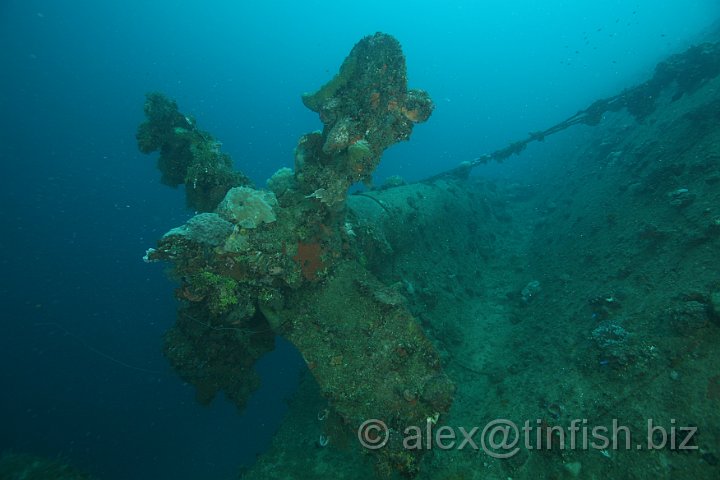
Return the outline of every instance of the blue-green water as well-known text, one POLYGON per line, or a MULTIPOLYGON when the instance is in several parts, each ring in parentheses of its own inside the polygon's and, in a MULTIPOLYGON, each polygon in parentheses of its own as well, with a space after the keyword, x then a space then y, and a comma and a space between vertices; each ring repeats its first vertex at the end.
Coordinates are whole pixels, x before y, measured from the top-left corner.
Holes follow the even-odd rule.
MULTIPOLYGON (((428 90, 437 104, 431 121, 416 128, 412 140, 389 149, 377 173, 378 180, 396 174, 412 181, 442 171, 559 121, 592 102, 645 80, 659 60, 688 46, 720 17, 720 6, 714 1, 619 1, 583 3, 562 1, 476 2, 274 2, 60 2, 8 0, 0 4, 0 162, 2 166, 0 296, 4 310, 0 324, 0 449, 63 457, 100 478, 231 478, 240 465, 251 465, 281 423, 286 397, 294 391, 303 361, 285 342, 258 366, 264 383, 243 413, 221 398, 207 408, 195 404, 193 388, 179 380, 161 354, 162 335, 175 321, 176 302, 161 266, 143 264, 142 253, 166 231, 189 218, 182 194, 159 185, 153 159, 138 153, 134 136, 147 90, 166 92, 216 136, 239 168, 260 185, 279 167, 292 166, 293 150, 300 135, 321 127, 315 115, 302 105, 299 94, 316 89, 332 76, 354 43, 367 34, 384 30, 399 39, 407 56, 409 84, 428 90)), ((523 156, 513 160, 511 169, 489 164, 483 175, 522 180, 537 173, 537 166, 523 156)))

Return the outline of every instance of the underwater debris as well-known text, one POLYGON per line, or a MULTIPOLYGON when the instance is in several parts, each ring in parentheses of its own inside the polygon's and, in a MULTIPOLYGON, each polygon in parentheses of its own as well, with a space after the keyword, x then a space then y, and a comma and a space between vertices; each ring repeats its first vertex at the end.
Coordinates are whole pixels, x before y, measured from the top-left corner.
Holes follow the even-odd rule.
POLYGON ((225 395, 239 410, 243 409, 248 399, 260 384, 260 380, 253 366, 258 359, 275 348, 275 334, 263 319, 256 316, 251 319, 236 318, 233 311, 220 318, 210 312, 208 307, 201 302, 184 305, 180 308, 175 325, 165 334, 163 353, 174 369, 183 380, 195 386, 197 403, 208 405, 221 390, 225 395))
MULTIPOLYGON (((164 182, 173 185, 185 182, 189 206, 207 211, 161 237, 156 249, 147 251, 147 261, 168 260, 180 285, 176 294, 183 303, 175 326, 166 335, 165 354, 183 378, 196 387, 199 402, 208 404, 221 390, 241 409, 258 383, 252 364, 272 347, 275 334, 285 337, 299 350, 350 438, 356 436, 356 428, 368 418, 385 418, 393 433, 424 422, 428 415, 447 413, 452 402, 455 386, 442 371, 439 356, 408 308, 404 297, 396 288, 384 285, 367 267, 363 251, 352 247, 358 234, 346 214, 347 191, 354 182, 369 180, 387 146, 408 139, 415 124, 427 120, 434 107, 427 92, 407 89, 405 59, 398 40, 379 32, 356 43, 336 76, 315 93, 303 95, 304 104, 319 114, 325 129, 307 134, 300 138, 295 153, 295 168, 278 171, 268 182, 269 191, 252 188, 241 173, 231 171, 229 158, 220 153, 218 143, 178 112, 175 103, 158 94, 149 94, 146 109, 147 120, 138 130, 138 145, 144 153, 159 150, 164 182), (195 178, 200 165, 209 177, 195 178), (217 188, 203 188, 209 178, 217 188)), ((406 451, 395 433, 387 448, 374 452, 380 472, 414 475, 422 451, 406 451)))
POLYGON ((231 158, 218 150, 221 144, 208 133, 199 130, 193 119, 179 112, 176 102, 157 92, 147 93, 144 110, 147 120, 138 126, 136 138, 140 151, 147 154, 158 151, 159 155, 157 165, 161 173, 161 183, 175 188, 184 183, 188 207, 200 211, 208 212, 214 210, 229 189, 233 187, 252 184, 243 173, 233 170, 231 158))
POLYGON ((306 195, 316 196, 331 208, 345 201, 346 192, 353 183, 369 180, 386 148, 397 142, 409 139, 414 124, 427 121, 434 107, 429 95, 423 90, 407 90, 405 59, 398 41, 389 35, 378 33, 358 42, 343 63, 338 74, 315 93, 303 95, 302 100, 307 107, 319 114, 324 126, 322 133, 314 132, 301 137, 296 152, 296 169, 300 190, 306 195))

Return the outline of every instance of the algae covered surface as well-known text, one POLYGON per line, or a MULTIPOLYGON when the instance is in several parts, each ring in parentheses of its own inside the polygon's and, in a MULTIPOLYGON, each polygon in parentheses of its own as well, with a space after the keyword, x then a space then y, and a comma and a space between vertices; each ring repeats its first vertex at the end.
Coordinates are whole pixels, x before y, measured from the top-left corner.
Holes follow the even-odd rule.
MULTIPOLYGON (((402 186, 350 197, 348 204, 354 231, 368 233, 362 256, 385 283, 396 286, 437 348, 458 390, 445 424, 471 430, 501 419, 532 427, 530 442, 510 458, 498 459, 482 451, 479 432, 473 437, 479 448, 436 448, 424 458, 416 478, 438 479, 531 478, 717 478, 720 449, 718 376, 720 319, 717 301, 720 200, 720 132, 717 127, 720 84, 714 78, 696 90, 673 100, 674 92, 666 92, 654 112, 640 124, 624 111, 605 118, 603 126, 581 132, 568 146, 556 147, 533 183, 472 178, 402 186), (582 445, 582 431, 606 427, 611 444, 582 445), (625 448, 627 430, 620 429, 614 446, 610 437, 614 425, 628 427, 631 448, 625 448), (580 427, 573 448, 570 435, 572 425, 580 427)), ((353 452, 344 439, 320 449, 311 435, 294 436, 307 431, 335 439, 332 421, 315 419, 328 403, 317 395, 314 407, 304 391, 303 401, 293 402, 291 413, 272 448, 244 478, 291 478, 321 478, 334 471, 338 478, 373 478, 369 456, 353 452)))
POLYGON ((224 179, 245 177, 229 174, 224 155, 198 156, 213 140, 177 109, 175 102, 160 94, 148 94, 145 110, 147 120, 141 124, 136 135, 141 152, 161 151, 159 167, 164 180, 169 166, 210 165, 215 189, 206 190, 185 174, 188 205, 214 206, 211 213, 201 213, 165 234, 145 255, 146 262, 165 261, 172 265, 172 276, 179 281, 177 296, 182 302, 176 325, 165 335, 165 354, 177 372, 196 388, 199 402, 208 403, 221 391, 241 410, 259 383, 253 364, 273 347, 276 334, 295 345, 331 407, 345 425, 345 434, 384 414, 390 433, 386 446, 376 451, 378 473, 416 475, 423 451, 403 449, 401 431, 407 425, 421 425, 448 412, 456 386, 443 371, 439 355, 410 310, 400 290, 379 280, 358 248, 358 236, 347 217, 347 192, 354 183, 369 180, 386 147, 408 139, 415 124, 428 120, 434 105, 426 92, 407 89, 405 58, 398 40, 388 34, 378 33, 362 38, 350 52, 337 75, 315 93, 303 96, 304 103, 319 115, 325 129, 301 136, 296 150, 294 171, 280 170, 268 183, 275 191, 226 184, 224 179), (192 123, 191 133, 175 124, 192 123), (224 198, 215 195, 225 187, 224 198))
POLYGON ((164 235, 145 260, 168 262, 180 302, 177 323, 165 336, 165 354, 176 371, 196 389, 199 402, 208 403, 221 391, 241 410, 260 382, 252 366, 273 347, 277 335, 289 340, 304 358, 307 372, 270 449, 241 474, 243 479, 372 478, 465 479, 606 478, 716 478, 720 473, 720 272, 720 86, 717 44, 703 44, 660 64, 653 79, 668 75, 668 81, 641 84, 559 142, 547 141, 539 164, 528 181, 501 175, 491 180, 464 167, 425 182, 406 184, 397 178, 376 189, 368 183, 386 147, 408 138, 414 124, 428 120, 434 106, 426 91, 407 89, 404 56, 396 39, 379 33, 358 41, 334 77, 316 92, 302 96, 306 106, 319 114, 324 129, 300 137, 293 170, 283 168, 268 181, 269 191, 251 186, 242 174, 230 174, 220 152, 197 155, 211 140, 166 97, 153 93, 137 138, 142 151, 159 150, 164 183, 185 183, 189 204, 206 206, 200 214, 164 235), (201 190, 188 176, 199 157, 215 166, 214 189, 201 190), (369 187, 352 193, 349 187, 364 180, 369 187), (651 91, 651 97, 637 98, 637 91, 651 91))

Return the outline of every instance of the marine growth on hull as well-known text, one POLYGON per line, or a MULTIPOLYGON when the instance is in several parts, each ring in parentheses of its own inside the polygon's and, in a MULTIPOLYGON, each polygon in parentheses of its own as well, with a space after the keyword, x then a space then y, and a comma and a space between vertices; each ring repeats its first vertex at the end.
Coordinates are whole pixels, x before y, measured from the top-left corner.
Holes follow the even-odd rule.
POLYGON ((370 180, 386 148, 409 139, 415 125, 429 120, 434 105, 427 91, 408 88, 404 54, 396 38, 380 32, 358 41, 334 77, 316 91, 302 96, 303 104, 319 115, 323 129, 300 136, 292 168, 282 168, 260 189, 235 168, 217 140, 162 93, 148 93, 137 139, 142 153, 157 152, 162 183, 184 187, 188 206, 199 213, 165 234, 144 258, 168 263, 179 303, 177 321, 164 337, 164 354, 180 376, 196 388, 198 401, 206 405, 221 392, 241 410, 260 383, 254 362, 273 349, 278 336, 290 341, 306 361, 307 373, 272 446, 242 478, 250 479, 383 478, 455 479, 618 478, 713 478, 720 474, 720 269, 720 45, 707 42, 664 60, 646 83, 594 103, 566 121, 423 182, 408 184, 396 177, 376 188, 370 180), (543 160, 531 181, 489 180, 471 170, 491 160, 502 160, 525 150, 529 143, 545 140, 534 156, 543 160), (575 137, 557 145, 551 135, 572 127, 575 137), (349 194, 352 185, 365 182, 362 192, 349 194))

